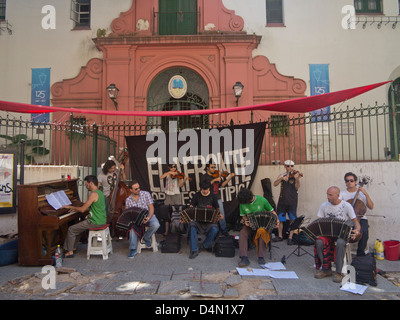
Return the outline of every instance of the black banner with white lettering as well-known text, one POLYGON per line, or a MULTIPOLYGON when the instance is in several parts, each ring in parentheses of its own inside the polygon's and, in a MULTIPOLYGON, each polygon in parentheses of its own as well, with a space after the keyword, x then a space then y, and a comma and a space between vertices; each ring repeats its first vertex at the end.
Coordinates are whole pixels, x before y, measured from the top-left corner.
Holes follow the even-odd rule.
POLYGON ((170 121, 168 132, 157 129, 152 129, 146 135, 136 136, 125 136, 128 149, 133 180, 138 181, 142 189, 150 192, 154 200, 165 198, 164 188, 166 179, 160 181, 160 176, 168 170, 167 165, 173 163, 177 164, 177 171, 184 173, 189 178, 181 189, 182 203, 188 203, 195 192, 199 190, 200 176, 206 173, 206 164, 211 161, 217 165, 217 170, 236 174, 226 186, 220 189, 221 198, 224 204, 227 221, 230 214, 237 207, 236 196, 241 188, 251 188, 258 166, 266 124, 266 122, 209 129, 185 129, 178 132, 176 121, 170 121))

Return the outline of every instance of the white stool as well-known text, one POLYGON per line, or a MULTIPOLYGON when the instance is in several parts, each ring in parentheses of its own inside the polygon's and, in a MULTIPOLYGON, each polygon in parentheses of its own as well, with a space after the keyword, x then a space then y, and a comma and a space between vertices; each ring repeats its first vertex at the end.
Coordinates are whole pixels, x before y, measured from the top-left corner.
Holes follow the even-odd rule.
MULTIPOLYGON (((158 244, 156 240, 155 234, 153 233, 151 240, 153 252, 157 252, 158 250, 158 244)), ((141 241, 138 237, 137 248, 137 253, 141 253, 141 250, 144 249, 149 249, 151 248, 147 248, 146 244, 141 242, 141 241)), ((146 231, 148 227, 146 225, 145 229, 146 231)))
POLYGON ((90 229, 89 232, 88 240, 87 259, 90 259, 90 255, 102 255, 104 260, 108 259, 108 254, 113 252, 110 233, 109 228, 109 224, 104 225, 106 226, 90 229), (98 240, 98 237, 101 237, 101 244, 98 240))

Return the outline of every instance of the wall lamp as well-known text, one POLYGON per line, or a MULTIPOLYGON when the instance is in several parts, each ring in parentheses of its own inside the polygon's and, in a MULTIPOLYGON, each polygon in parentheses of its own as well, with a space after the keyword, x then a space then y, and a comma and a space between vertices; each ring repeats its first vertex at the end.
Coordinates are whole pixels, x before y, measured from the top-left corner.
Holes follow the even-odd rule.
POLYGON ((119 89, 114 85, 116 84, 110 84, 106 89, 108 93, 109 98, 112 100, 116 109, 117 111, 118 109, 118 102, 116 100, 118 95, 119 89))
POLYGON ((240 97, 241 97, 243 91, 244 85, 240 82, 236 82, 233 87, 234 93, 237 100, 236 101, 236 106, 238 106, 238 102, 240 97))

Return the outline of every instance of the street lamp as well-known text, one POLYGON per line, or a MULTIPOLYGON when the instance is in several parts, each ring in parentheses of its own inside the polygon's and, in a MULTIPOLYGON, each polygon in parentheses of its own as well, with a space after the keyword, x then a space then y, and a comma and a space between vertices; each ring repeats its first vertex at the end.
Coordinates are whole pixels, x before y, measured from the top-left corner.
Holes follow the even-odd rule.
POLYGON ((117 111, 118 107, 118 102, 116 101, 118 94, 119 90, 116 86, 115 84, 110 84, 106 89, 108 93, 109 98, 112 100, 117 111))
POLYGON ((233 87, 234 93, 237 100, 236 101, 236 106, 238 106, 238 102, 240 97, 241 97, 243 91, 244 85, 240 82, 236 82, 233 87))

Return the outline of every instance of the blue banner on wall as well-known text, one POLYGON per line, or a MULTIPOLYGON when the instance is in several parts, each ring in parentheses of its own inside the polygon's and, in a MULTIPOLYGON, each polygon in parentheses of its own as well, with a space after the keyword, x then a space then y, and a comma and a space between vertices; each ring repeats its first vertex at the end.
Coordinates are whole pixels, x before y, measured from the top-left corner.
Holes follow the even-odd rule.
MULTIPOLYGON (((330 92, 329 83, 329 64, 309 64, 310 74, 310 90, 311 96, 328 93, 330 92)), ((330 114, 330 106, 311 112, 311 115, 316 117, 311 118, 313 122, 324 121, 329 121, 329 116, 322 116, 330 114)))
MULTIPOLYGON (((31 104, 37 105, 50 106, 50 68, 32 68, 32 75, 31 98, 31 104)), ((49 113, 44 114, 32 114, 31 119, 37 122, 49 122, 49 113)))

